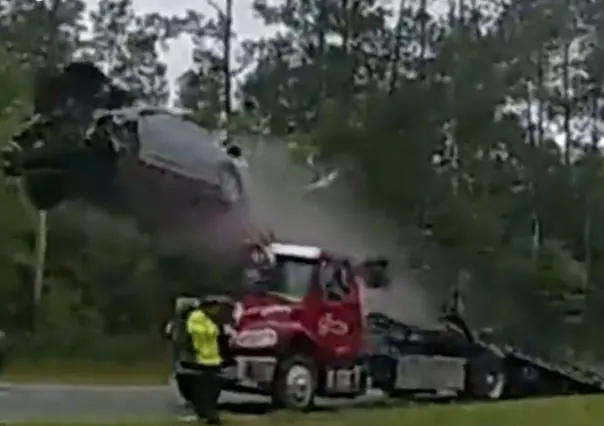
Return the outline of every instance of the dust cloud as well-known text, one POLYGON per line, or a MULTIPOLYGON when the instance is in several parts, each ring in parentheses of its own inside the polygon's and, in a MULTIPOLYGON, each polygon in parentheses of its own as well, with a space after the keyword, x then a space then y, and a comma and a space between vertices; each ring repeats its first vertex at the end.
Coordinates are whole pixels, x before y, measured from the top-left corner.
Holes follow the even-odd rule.
POLYGON ((379 311, 400 320, 426 325, 435 323, 436 311, 427 289, 423 287, 417 274, 407 268, 397 227, 383 215, 364 206, 354 194, 353 188, 343 182, 337 182, 326 188, 309 193, 306 188, 313 178, 310 171, 292 161, 286 147, 281 144, 259 144, 249 156, 252 184, 250 189, 251 201, 251 215, 253 222, 264 229, 273 231, 279 240, 320 246, 330 250, 357 257, 368 255, 385 255, 390 258, 392 267, 392 284, 387 290, 364 289, 365 311, 379 311))

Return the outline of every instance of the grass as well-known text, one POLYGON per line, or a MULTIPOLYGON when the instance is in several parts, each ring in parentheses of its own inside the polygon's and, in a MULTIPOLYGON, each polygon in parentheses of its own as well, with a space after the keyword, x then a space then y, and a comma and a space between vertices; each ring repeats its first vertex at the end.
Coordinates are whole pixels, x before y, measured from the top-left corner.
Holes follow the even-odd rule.
MULTIPOLYGON (((406 408, 351 410, 341 412, 336 415, 318 414, 316 419, 287 420, 302 426, 318 425, 329 426, 384 426, 401 425, 424 426, 526 426, 544 425, 551 426, 591 426, 602 425, 604 420, 604 397, 573 397, 563 398, 484 404, 429 406, 406 408)), ((258 422, 256 426, 261 426, 263 422, 258 422)))
POLYGON ((7 370, 0 375, 0 380, 15 382, 47 382, 71 384, 110 385, 151 385, 167 383, 170 371, 170 362, 151 362, 137 363, 133 365, 104 362, 82 361, 42 361, 38 362, 27 361, 25 362, 12 362, 7 366, 7 370))
MULTIPOLYGON (((418 426, 533 426, 537 425, 558 426, 601 426, 604 418, 604 397, 571 397, 565 398, 486 404, 435 406, 426 406, 414 408, 400 408, 346 409, 334 413, 324 412, 306 415, 283 412, 262 417, 247 417, 227 416, 227 424, 234 426, 241 425, 252 426, 283 425, 288 423, 297 426, 383 426, 405 425, 418 426)), ((183 424, 179 422, 158 422, 139 423, 85 423, 89 426, 169 426, 183 424)), ((19 423, 24 426, 42 426, 46 425, 63 426, 57 423, 34 423, 26 425, 19 423)))

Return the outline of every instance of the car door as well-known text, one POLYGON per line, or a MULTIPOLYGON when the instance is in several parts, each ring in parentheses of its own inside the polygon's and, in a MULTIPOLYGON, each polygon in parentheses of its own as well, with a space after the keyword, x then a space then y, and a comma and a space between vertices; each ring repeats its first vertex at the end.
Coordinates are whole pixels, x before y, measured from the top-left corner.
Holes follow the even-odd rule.
POLYGON ((344 357, 357 355, 361 347, 363 336, 362 315, 357 293, 352 286, 352 271, 344 264, 337 262, 327 262, 321 266, 321 270, 319 276, 322 298, 317 310, 316 336, 321 342, 321 346, 328 349, 332 356, 344 357))
POLYGON ((167 113, 157 113, 142 116, 139 121, 139 137, 141 141, 140 157, 144 161, 160 167, 166 167, 177 173, 192 179, 213 182, 216 168, 217 156, 211 142, 211 133, 192 122, 187 121, 178 116, 167 113))

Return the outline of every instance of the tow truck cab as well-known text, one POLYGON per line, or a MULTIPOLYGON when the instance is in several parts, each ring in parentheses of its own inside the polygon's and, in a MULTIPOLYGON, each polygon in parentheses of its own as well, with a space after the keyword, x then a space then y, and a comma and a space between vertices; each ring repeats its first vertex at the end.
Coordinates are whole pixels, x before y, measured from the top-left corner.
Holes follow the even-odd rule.
POLYGON ((312 406, 315 395, 325 396, 354 397, 366 391, 367 379, 364 367, 365 342, 364 323, 360 296, 363 265, 354 265, 347 259, 329 255, 317 247, 278 243, 255 246, 252 250, 250 267, 246 270, 247 290, 234 309, 236 336, 233 340, 231 350, 235 365, 231 371, 228 388, 232 390, 255 391, 270 394, 277 405, 300 409, 312 406))

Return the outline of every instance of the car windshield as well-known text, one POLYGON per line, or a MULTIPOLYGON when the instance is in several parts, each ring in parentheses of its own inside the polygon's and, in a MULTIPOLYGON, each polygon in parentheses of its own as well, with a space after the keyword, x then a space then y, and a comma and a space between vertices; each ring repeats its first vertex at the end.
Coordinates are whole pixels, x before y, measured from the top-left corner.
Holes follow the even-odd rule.
POLYGON ((253 269, 248 271, 248 278, 251 282, 251 290, 261 293, 266 292, 272 292, 296 298, 300 298, 306 296, 311 279, 313 269, 317 261, 310 261, 305 259, 281 256, 276 256, 275 263, 270 269, 261 270, 253 269))

